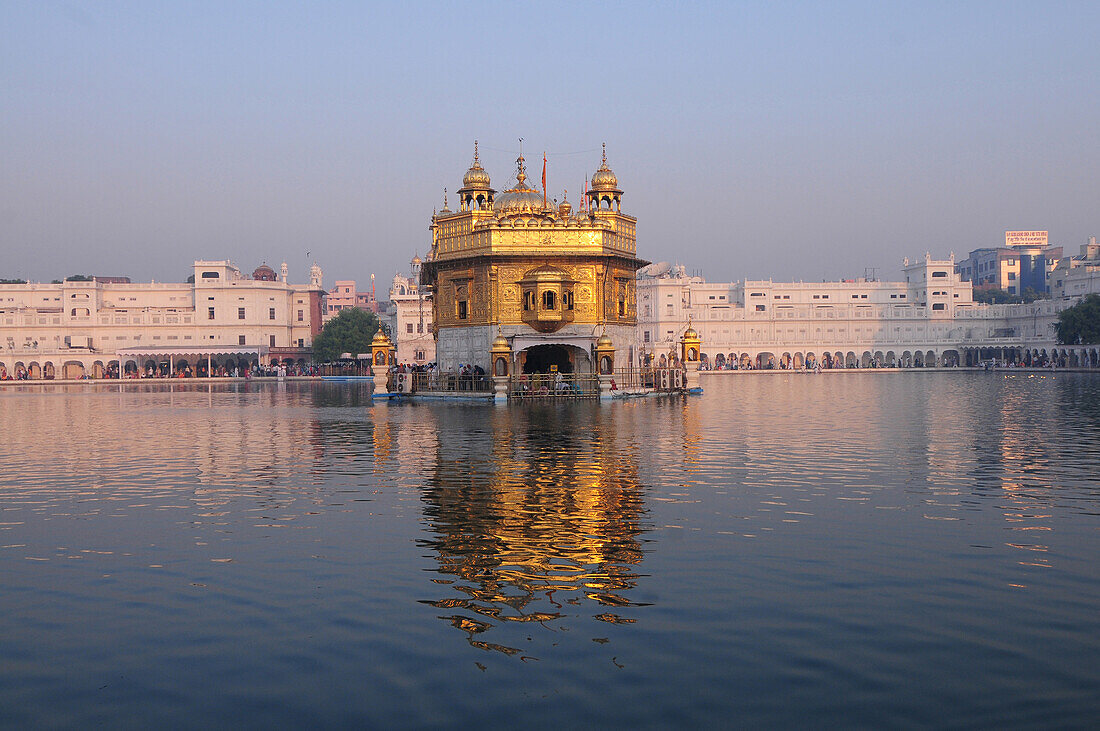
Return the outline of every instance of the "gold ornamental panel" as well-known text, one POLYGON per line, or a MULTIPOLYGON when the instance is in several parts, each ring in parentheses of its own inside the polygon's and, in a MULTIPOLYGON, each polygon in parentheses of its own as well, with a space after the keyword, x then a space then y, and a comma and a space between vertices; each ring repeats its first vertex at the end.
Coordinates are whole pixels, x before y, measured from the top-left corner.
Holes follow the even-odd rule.
POLYGON ((571 253, 563 256, 550 252, 524 252, 525 256, 456 260, 457 268, 448 269, 448 262, 438 262, 435 270, 437 298, 433 304, 438 327, 454 327, 500 324, 519 325, 523 323, 522 289, 518 284, 531 270, 548 264, 564 271, 574 282, 574 322, 578 324, 596 324, 602 322, 632 323, 636 321, 636 293, 633 268, 599 256, 571 253), (465 318, 458 317, 461 307, 456 292, 461 287, 465 287, 465 318), (618 306, 620 293, 625 297, 625 312, 620 316, 618 306))

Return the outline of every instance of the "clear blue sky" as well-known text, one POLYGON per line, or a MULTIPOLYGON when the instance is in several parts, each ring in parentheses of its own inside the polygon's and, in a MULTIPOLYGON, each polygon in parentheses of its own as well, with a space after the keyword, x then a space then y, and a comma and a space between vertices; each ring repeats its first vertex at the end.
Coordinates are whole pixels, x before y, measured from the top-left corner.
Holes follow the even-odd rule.
POLYGON ((292 282, 307 280, 309 259, 322 265, 326 279, 379 277, 380 286, 429 245, 429 215, 460 182, 476 139, 497 190, 511 182, 519 136, 537 181, 545 149, 552 197, 566 187, 574 203, 584 178, 598 167, 601 141, 625 191, 624 209, 637 217, 640 256, 679 262, 715 281, 749 278, 830 279, 862 274, 866 266, 895 278, 903 256, 943 256, 1002 241, 1005 228, 1045 229, 1074 252, 1100 225, 1100 2, 637 3, 561 2, 346 3, 0 2, 0 275, 45 280, 74 273, 125 274, 139 280, 180 281, 195 258, 230 258, 249 271, 261 262, 289 262, 292 282))

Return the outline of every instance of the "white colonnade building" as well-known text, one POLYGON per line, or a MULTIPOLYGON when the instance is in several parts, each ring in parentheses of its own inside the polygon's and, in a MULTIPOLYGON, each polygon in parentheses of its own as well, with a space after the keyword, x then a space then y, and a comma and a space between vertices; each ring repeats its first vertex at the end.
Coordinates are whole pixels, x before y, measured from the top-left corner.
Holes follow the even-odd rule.
POLYGON ((639 270, 637 345, 644 359, 670 358, 689 322, 702 337, 705 368, 798 368, 819 365, 826 368, 907 367, 942 367, 976 365, 987 358, 1021 365, 1046 364, 1052 360, 1064 366, 1097 367, 1098 346, 1058 346, 1053 326, 1060 311, 1080 301, 1080 295, 1017 305, 983 305, 973 301, 972 284, 956 274, 954 256, 937 261, 927 254, 921 261, 904 260, 900 281, 882 281, 867 278, 817 282, 779 282, 760 280, 710 284, 700 277, 686 275, 684 267, 660 263, 639 270))
POLYGON ((289 284, 286 263, 278 274, 264 264, 247 277, 229 261, 195 261, 193 283, 142 283, 68 280, 58 284, 0 284, 0 378, 59 379, 112 377, 189 369, 193 374, 208 373, 219 367, 244 368, 261 363, 304 364, 310 360, 313 337, 320 331, 324 301, 320 267, 312 266, 309 284, 289 284))

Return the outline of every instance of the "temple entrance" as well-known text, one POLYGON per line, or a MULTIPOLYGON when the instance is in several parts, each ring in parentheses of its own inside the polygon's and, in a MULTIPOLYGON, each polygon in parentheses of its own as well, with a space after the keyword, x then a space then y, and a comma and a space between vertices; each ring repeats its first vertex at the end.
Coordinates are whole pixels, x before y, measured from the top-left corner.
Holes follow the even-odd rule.
POLYGON ((526 374, 543 373, 551 372, 551 366, 557 366, 556 371, 565 374, 572 373, 574 369, 566 346, 558 345, 537 345, 524 350, 525 358, 522 365, 522 372, 526 374))

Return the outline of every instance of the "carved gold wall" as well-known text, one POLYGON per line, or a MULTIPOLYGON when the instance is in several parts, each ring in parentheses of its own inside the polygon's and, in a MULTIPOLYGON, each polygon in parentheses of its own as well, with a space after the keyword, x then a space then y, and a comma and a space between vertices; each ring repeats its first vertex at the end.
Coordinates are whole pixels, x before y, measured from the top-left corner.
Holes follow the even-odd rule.
POLYGON ((483 325, 522 325, 522 294, 519 282, 528 271, 548 263, 565 270, 577 283, 574 288, 574 322, 580 324, 611 324, 634 325, 636 320, 635 265, 630 260, 618 261, 602 257, 534 256, 528 255, 511 257, 486 257, 477 261, 454 261, 438 265, 436 269, 433 317, 437 328, 483 325), (467 303, 465 318, 460 318, 458 305, 464 298, 467 303), (620 294, 625 306, 620 312, 620 294))

